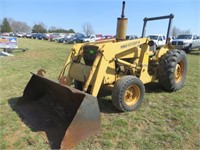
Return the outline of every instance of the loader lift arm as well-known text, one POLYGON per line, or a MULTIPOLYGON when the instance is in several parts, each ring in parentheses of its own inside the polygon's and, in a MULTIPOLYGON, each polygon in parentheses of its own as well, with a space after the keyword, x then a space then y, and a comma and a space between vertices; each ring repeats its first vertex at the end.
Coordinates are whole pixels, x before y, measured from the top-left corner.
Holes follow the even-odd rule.
POLYGON ((79 81, 84 83, 82 91, 87 92, 89 84, 92 86, 90 94, 94 96, 97 96, 102 83, 105 84, 112 84, 117 81, 121 77, 116 74, 116 69, 114 65, 116 61, 132 68, 136 68, 141 71, 146 72, 146 76, 144 78, 143 75, 139 76, 144 83, 154 79, 152 76, 148 75, 147 69, 149 56, 152 55, 152 51, 148 51, 149 43, 149 39, 145 38, 131 40, 120 42, 113 41, 109 41, 88 44, 84 44, 81 46, 76 45, 73 47, 69 57, 63 68, 61 73, 59 77, 61 79, 64 75, 66 70, 68 70, 67 78, 71 80, 70 83, 73 83, 73 80, 79 81), (85 52, 79 52, 94 46, 96 46, 98 51, 93 63, 91 66, 87 66, 87 64, 80 63, 80 59, 84 57, 83 54, 85 52), (124 60, 131 58, 136 58, 139 60, 133 64, 124 60), (77 70, 82 70, 85 69, 85 75, 81 77, 81 74, 77 74, 77 70), (141 54, 144 57, 140 57, 141 54), (78 50, 75 48, 79 48, 78 50), (86 76, 86 80, 84 80, 85 78, 86 76), (73 50, 76 49, 76 51, 73 50), (137 50, 140 49, 140 51, 137 50))

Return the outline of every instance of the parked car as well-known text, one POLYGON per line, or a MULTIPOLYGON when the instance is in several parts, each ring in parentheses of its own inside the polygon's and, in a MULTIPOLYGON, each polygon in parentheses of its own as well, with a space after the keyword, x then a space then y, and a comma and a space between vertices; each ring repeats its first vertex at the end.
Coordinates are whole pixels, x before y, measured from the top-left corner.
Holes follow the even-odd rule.
POLYGON ((13 37, 17 37, 16 33, 9 33, 9 35, 7 36, 13 37))
POLYGON ((80 43, 83 38, 85 38, 85 35, 80 33, 76 33, 75 35, 68 39, 67 39, 66 43, 72 44, 79 43, 80 43))
POLYGON ((58 43, 67 43, 67 40, 71 38, 73 35, 66 35, 66 36, 58 40, 58 43))
POLYGON ((101 39, 97 40, 98 41, 106 40, 110 39, 114 39, 114 36, 112 35, 103 35, 101 39))
POLYGON ((102 34, 96 34, 95 37, 96 35, 96 40, 94 41, 98 41, 102 40, 103 36, 102 34))
POLYGON ((27 34, 28 33, 22 33, 22 37, 25 38, 26 38, 27 34))
POLYGON ((16 33, 16 35, 17 37, 22 38, 23 36, 23 34, 21 33, 16 33))
POLYGON ((49 41, 54 41, 54 38, 58 37, 60 34, 61 33, 51 33, 49 36, 49 41))
POLYGON ((112 35, 105 35, 101 38, 104 39, 114 39, 114 36, 112 35))
POLYGON ((188 53, 194 48, 200 48, 200 39, 197 35, 187 34, 185 35, 179 35, 176 39, 172 40, 172 44, 175 48, 185 50, 186 53, 188 53))
POLYGON ((39 33, 33 33, 31 37, 33 39, 39 39, 37 37, 39 33))
POLYGON ((82 43, 89 42, 95 42, 97 38, 96 35, 92 34, 92 35, 87 36, 81 39, 80 42, 84 42, 82 43))
POLYGON ((126 38, 126 40, 129 40, 135 39, 139 38, 135 35, 127 35, 126 38))
POLYGON ((61 34, 52 39, 53 41, 58 42, 60 39, 65 37, 65 35, 61 34))
POLYGON ((58 43, 65 43, 64 40, 65 42, 65 37, 61 38, 58 40, 58 43))
POLYGON ((41 40, 48 40, 49 38, 49 34, 43 33, 41 33, 37 35, 37 38, 41 40))
POLYGON ((9 33, 5 32, 0 34, 2 35, 0 36, 9 36, 9 33))
POLYGON ((27 33, 26 36, 26 38, 31 38, 32 37, 32 33, 27 33))
POLYGON ((158 35, 154 34, 156 35, 149 35, 148 38, 149 38, 153 41, 154 41, 156 48, 156 49, 161 47, 165 45, 166 41, 166 39, 164 35, 158 35))

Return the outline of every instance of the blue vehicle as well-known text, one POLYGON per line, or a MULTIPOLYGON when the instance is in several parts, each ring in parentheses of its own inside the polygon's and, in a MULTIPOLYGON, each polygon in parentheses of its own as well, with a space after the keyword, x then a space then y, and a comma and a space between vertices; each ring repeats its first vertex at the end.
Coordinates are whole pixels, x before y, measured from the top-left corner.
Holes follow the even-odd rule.
POLYGON ((67 39, 66 43, 71 44, 80 43, 82 39, 86 37, 84 34, 78 33, 76 34, 70 38, 68 39, 67 39))
POLYGON ((38 33, 40 34, 37 34, 37 39, 44 40, 48 40, 49 38, 49 34, 42 33, 38 33))
POLYGON ((32 39, 39 39, 37 37, 39 33, 33 33, 31 36, 32 39))

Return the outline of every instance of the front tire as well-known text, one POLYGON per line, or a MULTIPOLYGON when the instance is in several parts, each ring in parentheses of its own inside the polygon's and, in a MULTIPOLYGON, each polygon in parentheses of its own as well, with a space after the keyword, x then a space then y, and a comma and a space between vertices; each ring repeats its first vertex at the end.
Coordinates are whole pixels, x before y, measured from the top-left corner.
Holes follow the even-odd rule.
POLYGON ((139 106, 142 102, 144 97, 145 89, 144 85, 140 79, 136 77, 128 75, 129 76, 124 76, 115 83, 112 93, 112 100, 115 107, 119 110, 124 112, 127 111, 132 111, 138 108, 139 106))
POLYGON ((178 90, 182 88, 185 82, 187 71, 188 66, 187 62, 187 58, 186 54, 183 50, 179 50, 175 49, 176 50, 169 51, 164 55, 160 58, 159 62, 160 68, 158 78, 159 78, 159 82, 167 91, 172 92, 178 90))

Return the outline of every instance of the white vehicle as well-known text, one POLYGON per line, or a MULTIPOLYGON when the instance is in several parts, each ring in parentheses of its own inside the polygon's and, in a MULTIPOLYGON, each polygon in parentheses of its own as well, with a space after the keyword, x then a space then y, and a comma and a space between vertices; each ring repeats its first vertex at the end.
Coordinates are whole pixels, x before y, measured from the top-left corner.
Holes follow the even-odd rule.
POLYGON ((16 33, 16 36, 21 38, 22 36, 23 38, 23 34, 21 33, 16 33))
POLYGON ((180 35, 175 39, 172 41, 172 44, 175 48, 185 50, 186 53, 188 53, 194 48, 200 48, 200 39, 197 35, 187 34, 185 35, 180 35))
POLYGON ((65 37, 67 35, 64 34, 60 34, 54 38, 53 37, 53 41, 58 42, 60 39, 65 37))
POLYGON ((81 42, 95 42, 97 37, 95 36, 97 35, 91 34, 93 35, 86 36, 86 37, 81 39, 81 42))
POLYGON ((166 39, 164 35, 158 35, 154 34, 156 35, 150 35, 147 37, 154 41, 156 48, 159 48, 165 45, 166 43, 166 39))

